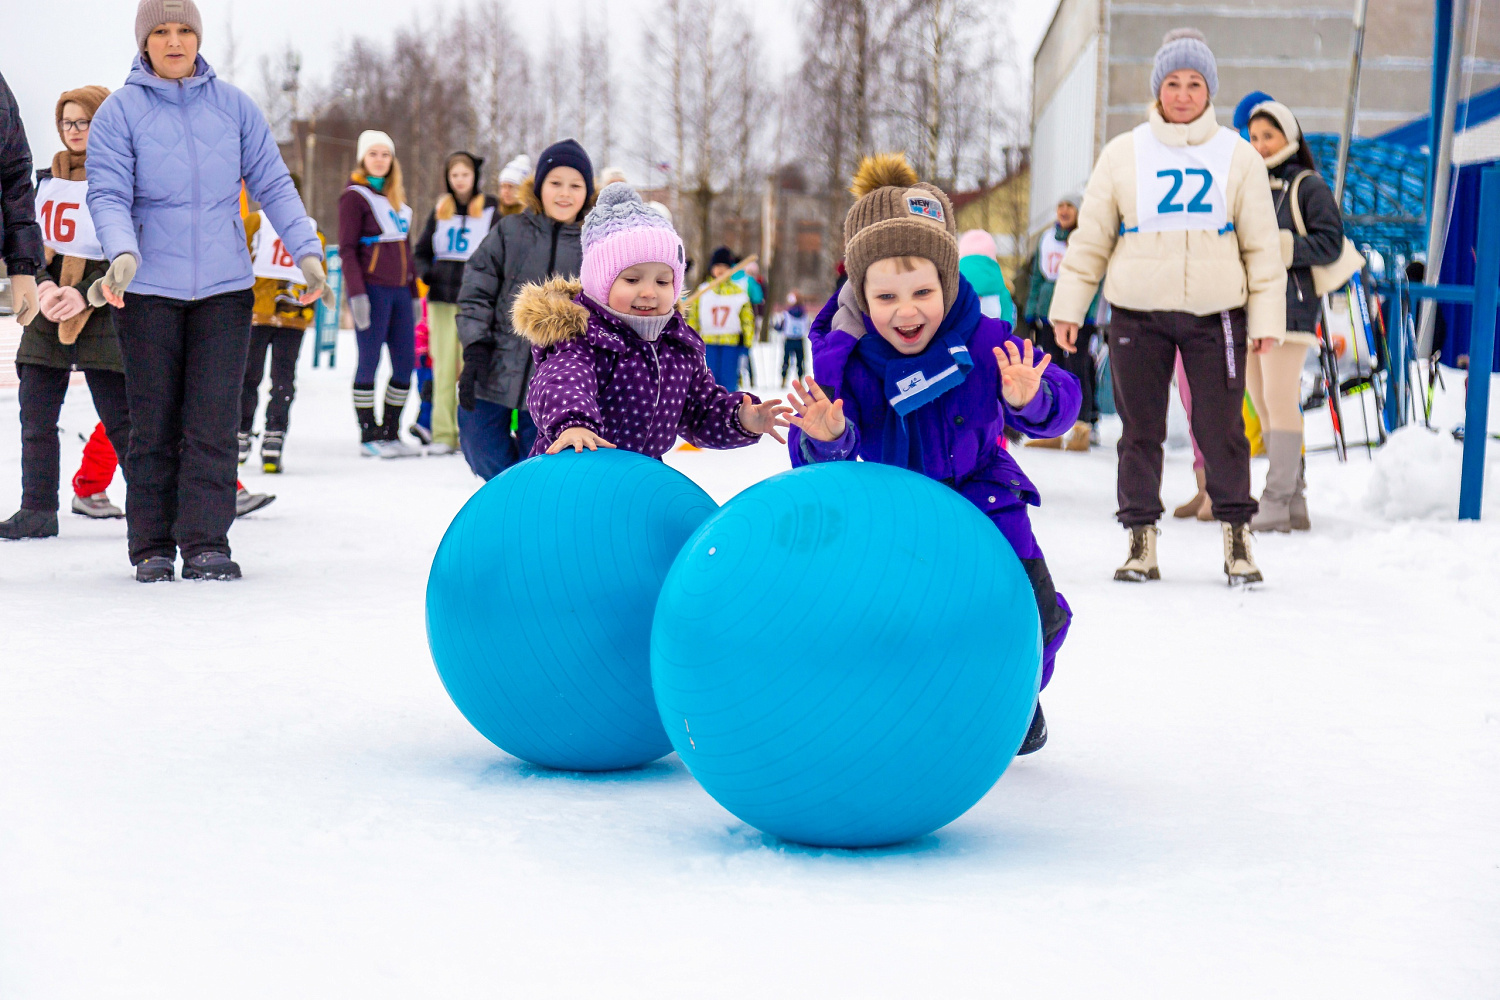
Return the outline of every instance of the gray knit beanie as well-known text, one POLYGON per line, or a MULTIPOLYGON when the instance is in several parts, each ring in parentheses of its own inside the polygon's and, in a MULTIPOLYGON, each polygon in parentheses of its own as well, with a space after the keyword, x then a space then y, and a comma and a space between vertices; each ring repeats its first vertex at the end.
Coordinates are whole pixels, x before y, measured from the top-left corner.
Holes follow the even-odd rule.
POLYGON ((168 23, 183 23, 188 25, 197 37, 200 49, 202 44, 202 18, 194 0, 140 0, 135 22, 138 51, 145 52, 147 38, 160 25, 168 23))
POLYGON ((1211 99, 1217 93, 1218 83, 1216 60, 1202 33, 1195 28, 1178 28, 1168 32, 1155 55, 1151 83, 1152 99, 1159 98, 1162 83, 1170 73, 1180 70, 1194 70, 1201 74, 1206 82, 1211 99))

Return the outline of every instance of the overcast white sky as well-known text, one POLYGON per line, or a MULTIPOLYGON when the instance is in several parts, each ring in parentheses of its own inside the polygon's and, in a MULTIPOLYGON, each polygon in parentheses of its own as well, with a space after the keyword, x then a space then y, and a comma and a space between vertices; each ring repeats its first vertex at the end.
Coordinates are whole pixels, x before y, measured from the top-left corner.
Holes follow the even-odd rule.
MULTIPOLYGON (((4 44, 0 49, 0 71, 17 96, 37 165, 46 166, 61 145, 51 121, 57 96, 64 90, 93 83, 117 88, 126 76, 134 51, 134 0, 69 0, 61 4, 6 0, 4 44)), ((237 50, 235 82, 254 95, 259 91, 259 56, 279 49, 290 41, 302 50, 307 79, 325 79, 342 44, 354 36, 387 38, 396 25, 434 16, 459 4, 457 0, 197 0, 204 17, 203 55, 224 76, 225 43, 231 18, 237 50)), ((547 3, 510 0, 519 38, 528 39, 533 52, 541 51, 551 28, 588 10, 594 18, 605 18, 619 40, 611 52, 621 84, 629 78, 629 44, 637 36, 641 16, 655 6, 655 0, 553 0, 547 3)), ((739 0, 760 22, 768 56, 786 69, 795 64, 802 40, 796 18, 797 0, 739 0)), ((1007 9, 1021 64, 1027 68, 1058 0, 996 0, 1007 9)))

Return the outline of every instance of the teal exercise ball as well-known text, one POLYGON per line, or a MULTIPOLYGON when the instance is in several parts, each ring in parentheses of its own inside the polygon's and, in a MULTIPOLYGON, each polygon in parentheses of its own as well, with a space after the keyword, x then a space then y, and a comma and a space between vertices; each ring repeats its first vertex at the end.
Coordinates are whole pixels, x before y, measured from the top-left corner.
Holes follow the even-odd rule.
POLYGON ((624 450, 534 457, 511 468, 482 487, 453 519, 434 558, 425 597, 429 647, 443 685, 459 710, 478 731, 508 753, 542 767, 598 772, 642 765, 672 751, 650 692, 649 659, 651 617, 663 578, 683 543, 717 505, 685 476, 658 461, 624 450))
POLYGON ((678 553, 657 601, 651 644, 652 683, 664 727, 681 759, 709 794, 746 823, 784 840, 822 847, 856 848, 894 844, 929 833, 959 817, 989 791, 1017 752, 1030 724, 1040 683, 1042 638, 1035 597, 1019 558, 991 521, 957 491, 915 473, 873 463, 839 462, 808 466, 765 480, 731 499, 699 527, 678 553))

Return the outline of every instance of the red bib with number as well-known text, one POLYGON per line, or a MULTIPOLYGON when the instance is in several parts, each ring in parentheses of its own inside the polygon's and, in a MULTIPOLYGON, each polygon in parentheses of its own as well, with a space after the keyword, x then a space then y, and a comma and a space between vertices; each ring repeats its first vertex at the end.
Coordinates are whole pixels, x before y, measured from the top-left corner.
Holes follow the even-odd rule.
POLYGON ((42 227, 45 245, 59 254, 93 260, 104 260, 105 256, 87 208, 86 196, 88 182, 84 180, 72 181, 50 177, 41 181, 37 189, 36 202, 36 216, 42 227))

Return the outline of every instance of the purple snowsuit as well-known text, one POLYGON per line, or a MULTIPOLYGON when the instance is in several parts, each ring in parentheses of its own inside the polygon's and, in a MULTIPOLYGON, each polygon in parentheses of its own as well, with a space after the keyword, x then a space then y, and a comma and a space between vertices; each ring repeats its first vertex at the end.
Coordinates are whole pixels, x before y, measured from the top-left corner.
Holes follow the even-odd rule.
POLYGON ((671 448, 679 435, 699 447, 730 450, 752 444, 760 437, 744 430, 737 416, 743 392, 730 392, 717 385, 706 364, 703 341, 675 311, 655 343, 644 340, 582 293, 579 282, 556 277, 542 285, 528 285, 518 293, 513 312, 515 330, 531 341, 535 370, 525 402, 539 431, 531 454, 542 454, 568 427, 584 427, 615 446, 659 459, 671 448))
MULTIPOLYGON (((1009 341, 1021 351, 1023 344, 1006 321, 981 316, 966 342, 975 365, 962 384, 907 415, 911 435, 920 437, 925 475, 952 486, 988 515, 1021 558, 1042 606, 1055 592, 1027 515, 1026 505, 1040 505, 1039 493, 1012 456, 999 442, 1007 422, 1032 437, 1059 437, 1074 425, 1083 398, 1076 378, 1054 365, 1042 374, 1042 387, 1028 405, 1018 410, 1001 399, 999 370, 991 351, 1009 341)), ((814 322, 811 333, 815 378, 830 396, 843 399, 847 428, 841 439, 822 443, 793 428, 788 439, 792 463, 795 468, 813 462, 860 459, 882 463, 882 435, 889 409, 882 376, 863 363, 855 352, 858 340, 849 330, 851 309, 836 318, 840 300, 831 298, 814 322)), ((1050 680, 1057 652, 1066 636, 1071 612, 1061 594, 1055 594, 1058 611, 1039 606, 1045 638, 1042 687, 1050 680)), ((878 336, 859 314, 867 336, 878 336)))

